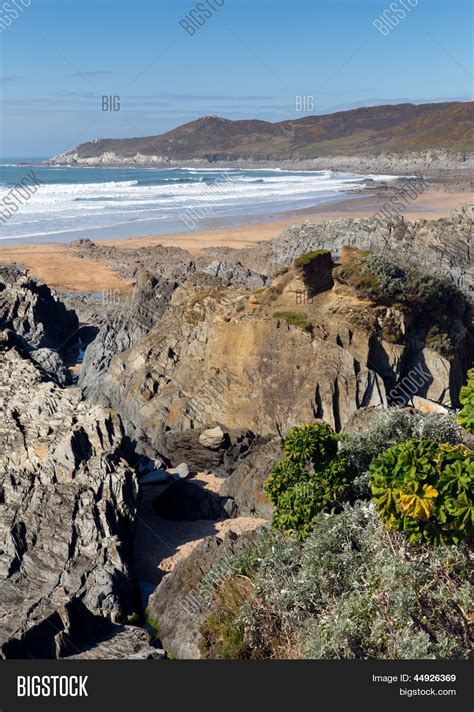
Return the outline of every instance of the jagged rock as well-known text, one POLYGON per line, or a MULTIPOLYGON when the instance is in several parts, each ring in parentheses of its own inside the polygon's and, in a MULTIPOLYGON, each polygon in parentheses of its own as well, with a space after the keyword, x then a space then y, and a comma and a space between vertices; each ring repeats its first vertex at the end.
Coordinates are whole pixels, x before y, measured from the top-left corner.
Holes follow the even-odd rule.
POLYGON ((78 647, 88 644, 112 621, 119 621, 135 609, 135 593, 129 570, 129 543, 131 539, 136 493, 135 476, 122 456, 125 449, 125 435, 119 416, 98 406, 85 403, 78 388, 62 389, 50 380, 27 355, 13 347, 0 353, 0 403, 3 416, 0 432, 0 648, 2 657, 59 657, 73 653, 78 647))
POLYGON ((79 325, 77 317, 74 312, 68 310, 55 294, 50 290, 48 286, 28 277, 19 269, 14 266, 0 266, 0 328, 13 330, 30 348, 37 349, 45 347, 51 349, 62 350, 74 335, 79 325))
POLYGON ((199 444, 205 447, 213 450, 217 450, 222 445, 224 441, 225 435, 220 426, 216 426, 216 427, 202 431, 202 432, 199 436, 199 444))
POLYGON ((46 372, 61 386, 67 385, 70 381, 70 375, 65 367, 62 359, 57 352, 47 348, 42 348, 40 349, 36 349, 30 352, 30 358, 46 372))
POLYGON ((136 278, 143 270, 153 274, 160 279, 172 281, 177 278, 182 278, 196 269, 195 259, 186 251, 178 247, 166 247, 162 245, 157 245, 130 250, 124 250, 101 243, 97 244, 87 239, 81 239, 69 243, 68 251, 75 257, 85 258, 100 261, 105 261, 124 278, 136 278))
MULTIPOLYGON (((267 281, 267 277, 252 271, 247 268, 242 266, 238 261, 234 262, 227 260, 212 260, 201 268, 203 272, 210 275, 215 276, 229 285, 242 285, 252 289, 258 289, 263 287, 267 281)), ((202 264, 203 258, 200 261, 202 264)))
POLYGON ((125 278, 136 277, 144 270, 152 273, 161 279, 182 281, 191 276, 207 275, 214 278, 219 283, 223 283, 227 285, 242 285, 252 289, 261 288, 266 282, 268 278, 245 267, 237 261, 221 259, 215 259, 210 256, 202 255, 196 258, 182 248, 159 245, 139 248, 135 250, 122 250, 118 248, 98 244, 86 239, 80 239, 69 244, 69 251, 76 257, 105 261, 115 270, 125 278))
POLYGON ((172 294, 177 285, 166 280, 159 280, 147 271, 143 270, 138 274, 137 283, 131 298, 120 303, 114 311, 110 319, 106 321, 93 341, 86 349, 80 374, 78 384, 83 390, 85 395, 101 403, 101 384, 112 358, 133 346, 141 337, 147 333, 160 318, 164 312, 172 294))
MULTIPOLYGON (((338 259, 344 246, 352 246, 395 257, 400 261, 410 261, 422 269, 447 276, 458 286, 467 290, 474 290, 474 278, 472 249, 473 207, 467 204, 454 210, 449 217, 436 220, 405 221, 402 216, 386 219, 373 218, 308 221, 285 230, 281 235, 267 242, 261 242, 256 247, 237 250, 225 249, 226 259, 238 261, 249 269, 265 275, 273 275, 283 266, 289 267, 297 257, 319 249, 330 250, 334 259, 338 259)), ((211 254, 217 255, 214 249, 211 254)))
POLYGON ((162 517, 174 521, 216 520, 222 517, 224 513, 218 498, 213 493, 206 490, 194 483, 188 481, 180 480, 171 485, 161 494, 156 497, 154 504, 155 510, 162 517))
POLYGON ((123 659, 132 660, 137 660, 164 659, 166 654, 163 649, 152 647, 149 634, 143 629, 130 626, 111 626, 110 634, 107 637, 91 647, 68 657, 69 660, 119 660, 123 659))

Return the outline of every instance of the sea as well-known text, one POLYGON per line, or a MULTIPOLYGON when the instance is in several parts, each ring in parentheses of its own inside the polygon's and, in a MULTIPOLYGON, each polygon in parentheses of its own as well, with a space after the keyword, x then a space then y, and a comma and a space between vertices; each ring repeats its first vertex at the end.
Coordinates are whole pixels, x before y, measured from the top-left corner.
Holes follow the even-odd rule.
POLYGON ((171 234, 254 223, 277 218, 287 212, 337 201, 349 197, 366 179, 390 181, 394 176, 323 171, 293 171, 281 169, 113 167, 70 167, 40 164, 40 159, 11 159, 0 161, 0 240, 31 242, 66 242, 85 237, 95 240, 111 238, 171 234), (17 185, 25 187, 20 191, 14 191, 17 185))

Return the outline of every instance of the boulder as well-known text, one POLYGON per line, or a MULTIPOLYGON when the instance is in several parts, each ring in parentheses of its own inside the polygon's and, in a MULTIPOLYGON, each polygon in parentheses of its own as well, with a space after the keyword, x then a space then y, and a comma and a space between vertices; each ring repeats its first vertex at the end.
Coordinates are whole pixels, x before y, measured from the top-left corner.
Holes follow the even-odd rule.
POLYGON ((274 508, 264 493, 263 486, 273 467, 282 457, 279 440, 275 439, 255 446, 247 457, 240 462, 229 477, 225 481, 220 491, 221 496, 228 499, 225 503, 225 508, 229 516, 256 515, 271 520, 274 508))
POLYGON ((216 427, 205 430, 199 435, 199 444, 209 449, 216 450, 220 448, 224 441, 225 435, 223 431, 220 426, 216 426, 216 427))

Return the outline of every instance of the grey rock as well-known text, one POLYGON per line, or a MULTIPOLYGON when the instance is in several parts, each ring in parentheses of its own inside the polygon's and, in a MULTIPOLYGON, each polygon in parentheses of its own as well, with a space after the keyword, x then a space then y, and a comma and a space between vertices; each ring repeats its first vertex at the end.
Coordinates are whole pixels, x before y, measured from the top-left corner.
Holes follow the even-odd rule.
POLYGON ((12 265, 0 266, 0 329, 11 329, 32 349, 46 348, 60 350, 64 350, 68 342, 74 337, 79 325, 77 317, 74 312, 68 310, 64 304, 48 286, 28 277, 19 269, 12 265))
POLYGON ((61 357, 57 352, 47 348, 42 348, 40 349, 36 349, 30 352, 30 358, 47 373, 54 380, 60 385, 63 386, 67 385, 71 380, 69 372, 67 370, 61 357))
POLYGON ((104 395, 102 383, 109 365, 114 356, 128 349, 150 330, 163 314, 174 290, 177 285, 164 280, 159 280, 148 272, 143 270, 138 274, 137 283, 131 298, 119 304, 109 319, 105 321, 95 339, 86 349, 78 381, 78 385, 82 388, 86 396, 108 406, 108 400, 104 395))
POLYGON ((266 283, 268 278, 249 269, 241 265, 238 261, 234 262, 227 260, 212 260, 202 267, 202 271, 207 274, 217 277, 228 285, 243 285, 250 289, 258 289, 263 287, 266 283))
POLYGON ((70 656, 68 660, 149 660, 153 659, 157 660, 164 659, 166 654, 163 649, 153 647, 149 634, 144 630, 140 628, 129 626, 120 626, 116 625, 111 627, 110 631, 106 637, 95 644, 70 656))
POLYGON ((255 445, 251 452, 237 465, 232 473, 225 481, 220 491, 221 496, 227 498, 232 504, 226 503, 225 507, 229 516, 233 516, 229 512, 235 512, 235 516, 255 515, 271 520, 274 508, 264 493, 263 486, 268 478, 273 467, 282 457, 280 445, 280 440, 277 439, 255 445))
POLYGON ((135 592, 129 569, 130 543, 132 536, 136 495, 135 475, 121 455, 125 450, 125 434, 120 418, 114 413, 84 402, 79 388, 63 389, 49 379, 28 356, 13 347, 0 352, 0 405, 3 415, 0 431, 0 622, 0 654, 4 657, 62 657, 93 641, 112 622, 118 622, 134 611, 135 592))

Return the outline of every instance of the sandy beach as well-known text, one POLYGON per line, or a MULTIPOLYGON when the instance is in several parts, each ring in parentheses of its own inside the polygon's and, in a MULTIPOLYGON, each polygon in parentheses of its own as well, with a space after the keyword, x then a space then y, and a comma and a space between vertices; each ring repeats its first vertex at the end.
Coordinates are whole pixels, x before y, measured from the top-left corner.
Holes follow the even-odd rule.
MULTIPOLYGON (((99 244, 113 246, 126 250, 159 244, 180 247, 196 255, 208 247, 224 247, 243 248, 263 240, 270 240, 292 225, 308 220, 329 220, 353 218, 372 217, 387 199, 387 195, 373 194, 317 206, 316 208, 284 214, 278 218, 260 223, 157 236, 101 240, 99 244)), ((40 279, 59 292, 100 292, 104 290, 118 290, 123 294, 132 290, 133 280, 120 278, 106 263, 67 255, 68 243, 13 243, 4 244, 0 243, 0 263, 18 263, 28 270, 29 275, 40 279)), ((404 214, 405 220, 436 219, 446 217, 457 206, 470 202, 471 194, 464 192, 449 192, 425 191, 415 202, 408 206, 404 214)))

